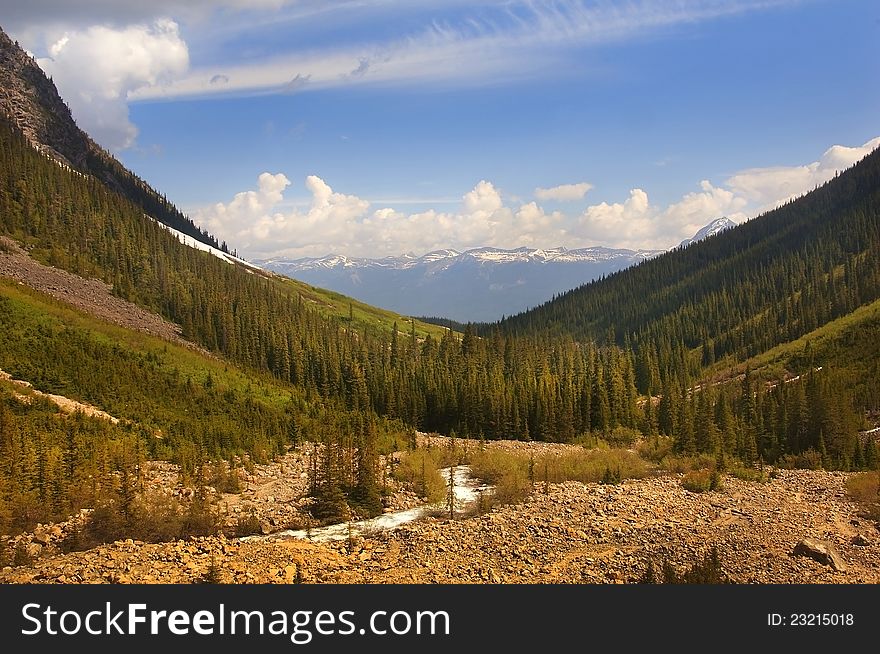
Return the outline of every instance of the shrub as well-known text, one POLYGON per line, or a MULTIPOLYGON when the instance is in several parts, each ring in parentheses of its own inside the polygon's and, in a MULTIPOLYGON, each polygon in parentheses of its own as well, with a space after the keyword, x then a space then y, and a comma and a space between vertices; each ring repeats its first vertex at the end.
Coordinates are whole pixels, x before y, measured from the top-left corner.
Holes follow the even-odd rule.
POLYGON ((223 584, 224 582, 223 575, 221 567, 217 564, 216 559, 212 557, 210 565, 208 569, 199 582, 205 584, 223 584))
POLYGON ((681 485, 690 492, 699 493, 710 491, 718 491, 723 490, 723 486, 720 473, 715 470, 705 469, 700 470, 696 470, 686 473, 681 480, 681 485))
POLYGON ((27 549, 27 546, 24 540, 20 540, 14 550, 12 565, 16 567, 29 565, 34 561, 27 549))
POLYGON ((599 483, 613 485, 618 484, 622 481, 621 478, 621 474, 619 469, 613 469, 606 467, 606 469, 602 479, 599 483))
POLYGON ((426 498, 432 503, 441 502, 445 498, 446 490, 446 481, 441 473, 439 464, 440 452, 436 450, 417 449, 403 455, 394 471, 394 475, 397 480, 405 483, 417 493, 426 498))
POLYGON ((218 518, 212 505, 200 490, 188 505, 183 506, 176 498, 159 493, 147 493, 136 498, 132 503, 127 518, 119 508, 118 501, 111 500, 103 502, 95 508, 82 528, 73 530, 62 545, 62 549, 88 549, 103 543, 129 538, 150 542, 163 542, 195 536, 203 536, 216 533, 219 529, 218 518))
POLYGON ((854 475, 847 481, 847 491, 850 497, 861 506, 865 516, 870 519, 880 521, 880 472, 873 471, 854 475))
POLYGON ((736 478, 744 481, 759 482, 763 483, 768 481, 769 477, 768 473, 762 470, 740 466, 733 468, 729 471, 730 475, 736 478))
POLYGON ((661 460, 660 464, 663 469, 669 472, 677 474, 685 473, 697 470, 713 468, 715 466, 716 460, 714 456, 707 454, 701 454, 692 456, 682 455, 668 455, 661 460))
POLYGON ((545 454, 539 458, 519 452, 515 453, 493 448, 474 454, 471 459, 471 469, 473 475, 495 486, 491 502, 501 504, 515 503, 528 496, 535 484, 547 484, 568 481, 578 481, 586 483, 618 483, 624 479, 643 477, 647 472, 647 465, 639 456, 626 450, 602 448, 591 450, 569 452, 562 454, 545 454))
POLYGON ((610 446, 624 448, 632 447, 643 435, 639 430, 627 427, 619 426, 613 429, 610 433, 605 435, 604 438, 610 446))
POLYGON ((205 475, 207 485, 214 487, 218 492, 225 493, 232 493, 239 494, 242 489, 237 467, 230 465, 223 461, 219 461, 207 467, 205 475))
POLYGON ((645 571, 639 583, 648 584, 660 583, 671 584, 724 584, 731 583, 729 577, 725 574, 721 565, 720 557, 717 547, 713 546, 710 551, 705 554, 702 560, 696 562, 687 570, 683 573, 679 573, 676 569, 668 560, 664 560, 661 570, 662 581, 658 581, 653 562, 649 560, 645 571))
POLYGON ((261 533, 261 523, 254 510, 252 509, 246 514, 240 515, 237 520, 234 529, 234 537, 243 537, 261 533))
POLYGON ((636 446, 636 451, 642 458, 655 463, 659 463, 666 457, 671 454, 673 445, 673 439, 665 436, 657 436, 641 441, 636 446))
POLYGON ((811 448, 800 454, 786 454, 779 458, 776 464, 778 467, 788 469, 803 469, 818 470, 823 468, 823 462, 821 454, 813 448, 811 448))

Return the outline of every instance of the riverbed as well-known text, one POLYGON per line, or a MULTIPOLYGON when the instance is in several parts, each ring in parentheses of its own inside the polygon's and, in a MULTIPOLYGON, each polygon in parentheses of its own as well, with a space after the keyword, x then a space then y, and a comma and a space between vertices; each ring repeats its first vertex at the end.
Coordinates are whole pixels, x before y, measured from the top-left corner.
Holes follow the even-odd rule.
MULTIPOLYGON (((339 523, 305 530, 284 530, 265 535, 242 537, 240 541, 256 541, 286 538, 309 540, 315 542, 326 542, 344 540, 350 537, 363 536, 393 529, 441 511, 449 511, 446 502, 438 504, 427 504, 406 510, 388 513, 365 520, 339 523)), ((461 465, 454 468, 454 474, 455 514, 467 511, 480 501, 481 493, 491 492, 491 487, 472 477, 469 465, 461 465)), ((445 468, 441 472, 448 481, 450 468, 445 468)))

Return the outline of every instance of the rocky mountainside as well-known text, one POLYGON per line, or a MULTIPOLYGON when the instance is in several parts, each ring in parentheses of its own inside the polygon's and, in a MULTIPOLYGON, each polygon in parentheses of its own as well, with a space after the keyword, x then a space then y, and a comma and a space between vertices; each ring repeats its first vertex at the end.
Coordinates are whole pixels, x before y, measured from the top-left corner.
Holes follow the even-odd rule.
POLYGON ((126 169, 122 164, 78 127, 67 105, 60 96, 54 84, 45 74, 36 61, 0 28, 0 119, 10 123, 22 133, 31 145, 48 156, 84 174, 92 175, 110 188, 141 206, 144 212, 170 227, 213 247, 222 247, 214 238, 199 228, 145 182, 126 169))
POLYGON ((101 149, 86 134, 77 128, 69 108, 35 61, 0 29, 0 114, 15 124, 33 146, 50 156, 78 170, 87 170, 89 153, 98 153, 101 149))

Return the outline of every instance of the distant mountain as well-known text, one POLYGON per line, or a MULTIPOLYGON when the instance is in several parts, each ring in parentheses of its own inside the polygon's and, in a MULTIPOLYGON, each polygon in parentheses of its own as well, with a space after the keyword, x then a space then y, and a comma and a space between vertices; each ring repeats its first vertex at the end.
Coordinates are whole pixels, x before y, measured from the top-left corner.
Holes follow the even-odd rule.
POLYGON ((700 241, 731 228, 735 227, 737 223, 726 217, 721 217, 714 220, 702 228, 691 238, 683 240, 678 247, 685 247, 692 243, 700 241))
POLYGON ((408 255, 377 259, 355 258, 339 255, 291 260, 273 259, 256 262, 263 267, 316 286, 327 288, 406 315, 421 316, 440 316, 462 322, 489 321, 517 313, 546 301, 556 294, 656 255, 662 251, 614 249, 599 247, 570 250, 563 248, 543 249, 519 248, 511 250, 484 247, 460 252, 453 250, 438 250, 419 257, 408 255))
MULTIPOLYGON (((518 313, 547 301, 553 296, 660 254, 664 250, 636 250, 595 247, 571 250, 561 247, 550 249, 517 248, 512 250, 483 247, 460 252, 452 249, 434 251, 419 257, 408 255, 376 259, 348 257, 336 254, 318 258, 285 259, 277 258, 257 262, 263 267, 319 287, 326 288, 355 297, 364 302, 412 316, 437 316, 461 322, 488 322, 518 313)), ((714 220, 680 245, 685 246, 731 227, 736 224, 725 217, 714 220)))

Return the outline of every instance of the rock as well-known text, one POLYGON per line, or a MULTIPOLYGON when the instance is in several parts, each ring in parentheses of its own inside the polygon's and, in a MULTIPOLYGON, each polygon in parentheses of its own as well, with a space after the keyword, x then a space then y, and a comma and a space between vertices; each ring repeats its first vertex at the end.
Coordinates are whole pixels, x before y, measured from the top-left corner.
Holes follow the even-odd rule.
POLYGON ((46 529, 41 526, 34 530, 33 537, 34 542, 44 545, 48 544, 50 540, 50 536, 46 529))
POLYGON ((797 544, 792 552, 792 556, 806 556, 831 567, 835 570, 841 572, 846 571, 847 567, 843 559, 829 542, 810 538, 804 538, 797 544))
POLYGON ((861 534, 857 534, 851 539, 851 544, 856 546, 865 547, 870 545, 870 541, 865 535, 861 534))

